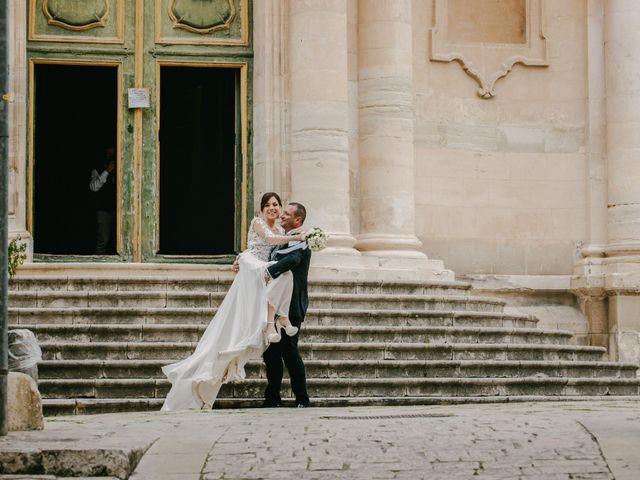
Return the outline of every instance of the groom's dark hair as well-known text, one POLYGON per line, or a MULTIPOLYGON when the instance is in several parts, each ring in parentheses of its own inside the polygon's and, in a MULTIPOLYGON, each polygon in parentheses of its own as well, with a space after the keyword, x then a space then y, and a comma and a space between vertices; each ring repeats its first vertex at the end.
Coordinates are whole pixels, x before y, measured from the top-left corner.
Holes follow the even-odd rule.
POLYGON ((294 206, 296 209, 295 216, 299 218, 301 218, 303 224, 306 218, 306 209, 302 204, 295 202, 289 202, 289 205, 294 206))

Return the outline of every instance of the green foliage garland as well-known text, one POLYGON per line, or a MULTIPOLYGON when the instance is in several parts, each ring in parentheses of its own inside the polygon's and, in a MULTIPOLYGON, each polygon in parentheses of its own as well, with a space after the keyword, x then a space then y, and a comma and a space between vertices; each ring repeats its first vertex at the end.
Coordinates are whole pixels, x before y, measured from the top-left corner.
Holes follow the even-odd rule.
POLYGON ((23 264, 27 257, 26 250, 28 246, 24 243, 19 243, 20 238, 11 240, 8 246, 8 270, 9 278, 13 278, 15 274, 18 267, 23 264))

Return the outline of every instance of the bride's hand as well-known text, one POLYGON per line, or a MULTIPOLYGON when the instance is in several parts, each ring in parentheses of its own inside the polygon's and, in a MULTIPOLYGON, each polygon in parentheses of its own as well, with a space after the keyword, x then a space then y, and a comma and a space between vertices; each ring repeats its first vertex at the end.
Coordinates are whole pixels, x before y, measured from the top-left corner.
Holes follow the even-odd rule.
POLYGON ((298 233, 296 233, 293 237, 294 239, 300 241, 304 241, 307 231, 302 231, 298 233))

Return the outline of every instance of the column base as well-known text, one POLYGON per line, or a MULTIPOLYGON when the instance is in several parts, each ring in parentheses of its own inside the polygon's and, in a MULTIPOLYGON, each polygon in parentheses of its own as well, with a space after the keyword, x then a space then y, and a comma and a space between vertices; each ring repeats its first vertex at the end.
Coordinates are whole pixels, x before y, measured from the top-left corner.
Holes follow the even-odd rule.
MULTIPOLYGON (((583 311, 589 320, 592 337, 591 345, 607 346, 610 360, 640 364, 640 255, 622 255, 609 257, 591 257, 580 260, 575 268, 575 275, 572 280, 572 290, 579 298, 583 311)), ((605 250, 609 256, 609 246, 605 250)))
POLYGON ((353 255, 350 249, 345 251, 345 247, 330 247, 313 255, 311 275, 318 278, 346 278, 397 281, 455 281, 454 271, 445 269, 442 260, 430 259, 424 253, 416 250, 421 247, 421 242, 413 236, 377 235, 361 235, 355 245, 357 254, 353 255))
POLYGON ((346 257, 342 255, 333 255, 329 253, 321 252, 313 255, 310 272, 310 277, 316 279, 345 279, 399 281, 455 281, 455 275, 453 271, 445 269, 442 261, 423 258, 419 261, 406 258, 387 258, 368 255, 363 255, 359 257, 346 257))
POLYGON ((387 254, 394 257, 417 258, 428 258, 425 254, 418 250, 422 247, 422 243, 418 238, 413 235, 375 234, 363 234, 358 236, 357 241, 354 246, 364 254, 381 255, 387 254))
POLYGON ((640 243, 636 242, 615 242, 607 245, 603 248, 604 254, 608 257, 623 257, 636 256, 640 257, 640 243))

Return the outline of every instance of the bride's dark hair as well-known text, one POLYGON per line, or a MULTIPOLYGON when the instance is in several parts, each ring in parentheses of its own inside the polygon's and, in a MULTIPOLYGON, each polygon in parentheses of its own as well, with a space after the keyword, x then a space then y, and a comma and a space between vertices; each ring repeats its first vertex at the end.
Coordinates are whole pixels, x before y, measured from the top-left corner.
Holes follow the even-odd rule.
POLYGON ((260 204, 260 211, 261 213, 264 209, 269 200, 274 197, 277 201, 279 206, 281 207, 282 206, 282 202, 279 195, 277 193, 273 192, 266 192, 262 197, 260 204))

